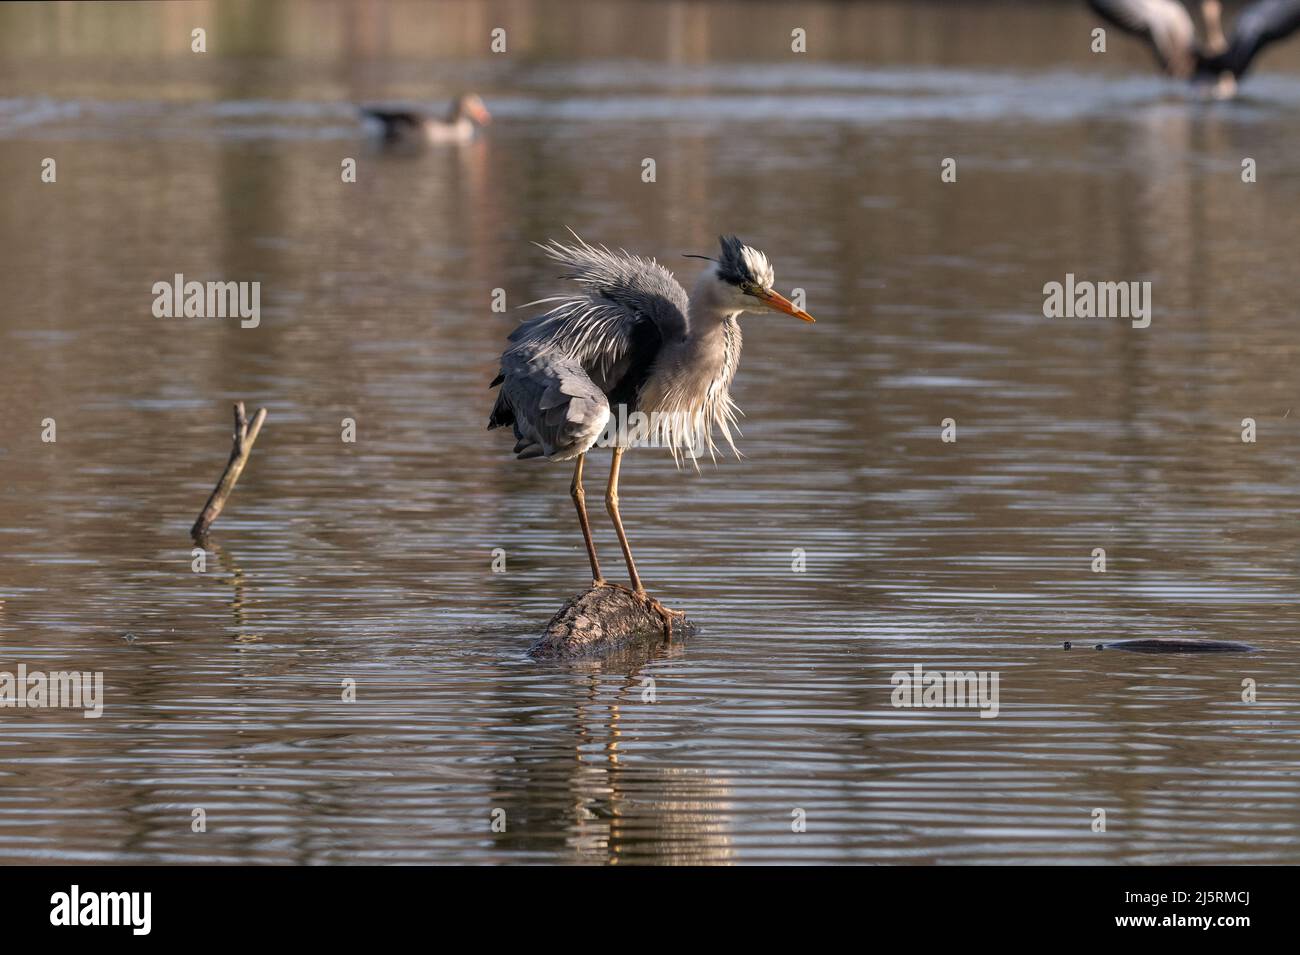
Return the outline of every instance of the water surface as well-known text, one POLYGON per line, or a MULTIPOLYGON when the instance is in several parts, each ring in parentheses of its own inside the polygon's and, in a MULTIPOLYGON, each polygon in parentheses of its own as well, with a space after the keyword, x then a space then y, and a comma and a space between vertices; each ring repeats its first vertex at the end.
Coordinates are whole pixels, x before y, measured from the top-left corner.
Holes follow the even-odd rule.
MULTIPOLYGON (((107 703, 97 722, 67 710, 0 710, 0 860, 7 862, 662 862, 1167 863, 1300 862, 1300 587, 1294 210, 1300 195, 1300 57, 1271 52, 1241 103, 1206 106, 1152 76, 1142 50, 1124 45, 1100 62, 1078 46, 1092 21, 1072 4, 760 5, 560 4, 553 23, 530 8, 376 5, 293 4, 24 7, 0 9, 0 180, 8 184, 0 233, 0 668, 102 670, 107 703), (588 571, 563 465, 513 461, 508 436, 484 431, 498 353, 522 311, 492 312, 493 288, 513 306, 557 292, 554 269, 531 244, 566 230, 661 259, 688 281, 721 230, 768 251, 781 289, 803 288, 818 325, 753 315, 737 385, 745 459, 678 470, 664 451, 632 451, 624 468, 623 511, 644 579, 704 627, 689 642, 599 663, 534 664, 524 649, 588 571), (479 142, 412 155, 382 154, 361 141, 352 103, 387 98, 434 106, 467 85, 479 89, 498 120, 479 142), (1156 309, 1148 330, 1117 320, 1045 320, 1041 287, 1070 273, 1098 280, 1150 280, 1156 309), (187 531, 228 453, 230 402, 268 407, 269 421, 197 575, 187 531), (262 323, 152 317, 152 283, 185 277, 262 282, 262 323), (915 666, 999 673, 1000 712, 895 709, 889 678, 915 666), (1102 640, 1159 637, 1249 641, 1254 655, 1150 656, 1088 649, 1102 640), (188 53, 188 29, 203 20, 220 25, 206 60, 188 53), (513 52, 494 59, 479 40, 505 16, 513 52), (805 22, 814 41, 805 60, 786 54, 790 25, 805 22), (58 184, 38 181, 45 156, 58 159, 58 184), (958 182, 940 183, 942 158, 958 159, 958 182), (339 181, 343 157, 359 160, 358 182, 339 181), (1258 183, 1241 183, 1242 158, 1258 160, 1258 183), (641 182, 642 158, 657 159, 657 183, 641 182), (340 441, 342 419, 356 420, 356 444, 340 441), (41 442, 42 419, 57 421, 57 442, 41 442)), ((596 531, 608 570, 620 562, 602 513, 596 531)))

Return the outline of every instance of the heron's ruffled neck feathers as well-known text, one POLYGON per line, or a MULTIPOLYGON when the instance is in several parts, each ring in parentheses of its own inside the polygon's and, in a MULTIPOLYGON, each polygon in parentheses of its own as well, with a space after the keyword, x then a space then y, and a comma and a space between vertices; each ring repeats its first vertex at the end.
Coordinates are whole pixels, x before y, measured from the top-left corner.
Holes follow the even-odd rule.
POLYGON ((737 458, 741 456, 733 441, 733 428, 738 436, 737 418, 741 414, 728 393, 739 364, 742 339, 738 316, 741 311, 712 267, 701 276, 689 301, 689 332, 682 341, 666 344, 642 393, 640 404, 644 410, 661 412, 654 420, 658 442, 668 447, 679 465, 683 452, 697 457, 706 451, 715 462, 719 448, 712 433, 716 427, 726 445, 737 458))

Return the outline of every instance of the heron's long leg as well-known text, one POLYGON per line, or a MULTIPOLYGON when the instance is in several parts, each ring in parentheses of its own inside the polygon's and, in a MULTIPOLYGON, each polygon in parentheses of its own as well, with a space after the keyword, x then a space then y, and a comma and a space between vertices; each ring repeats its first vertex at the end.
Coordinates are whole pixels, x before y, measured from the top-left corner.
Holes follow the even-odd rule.
POLYGON ((585 506, 585 493, 582 483, 582 473, 585 454, 581 454, 577 456, 574 474, 571 486, 571 495, 574 501, 588 554, 593 576, 593 583, 603 582, 603 577, 601 573, 585 506))
POLYGON ((606 504, 622 549, 632 585, 631 592, 636 599, 660 617, 662 621, 666 637, 671 641, 673 634, 673 619, 686 617, 683 612, 671 610, 646 592, 638 575, 619 513, 618 482, 621 460, 624 449, 615 447, 606 497, 606 504))
POLYGON ((638 575, 621 519, 619 511, 618 483, 621 459, 625 449, 617 447, 613 448, 613 456, 606 496, 606 505, 617 535, 624 556, 633 590, 637 593, 644 593, 644 588, 638 575))

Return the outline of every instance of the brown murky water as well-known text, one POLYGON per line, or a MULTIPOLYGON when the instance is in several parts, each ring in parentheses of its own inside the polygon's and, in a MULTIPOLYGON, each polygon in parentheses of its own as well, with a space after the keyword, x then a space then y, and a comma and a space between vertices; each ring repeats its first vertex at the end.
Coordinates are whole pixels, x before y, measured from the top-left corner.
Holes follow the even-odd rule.
MULTIPOLYGON (((104 862, 1300 862, 1300 483, 1300 336, 1294 296, 1295 216, 1300 188, 1300 46, 1269 53, 1241 103, 1205 106, 1152 76, 1144 51, 1126 43, 1099 59, 1086 52, 1091 19, 1076 4, 556 5, 226 4, 0 8, 0 291, 0 669, 103 671, 104 713, 0 708, 0 860, 104 862), (735 231, 773 256, 780 288, 804 287, 818 325, 751 316, 737 389, 746 458, 679 472, 662 450, 630 453, 622 509, 647 582, 706 628, 688 643, 602 664, 538 665, 523 655, 532 635, 588 572, 561 465, 512 460, 509 437, 484 431, 496 356, 520 312, 492 313, 493 288, 515 305, 555 292, 554 270, 531 245, 571 226, 586 238, 657 256, 687 277, 719 231, 735 231), (392 98, 432 104, 465 87, 481 90, 497 121, 480 141, 414 156, 381 154, 362 143, 351 102, 392 98), (251 464, 215 534, 206 574, 194 574, 187 530, 227 455, 229 404, 240 397, 271 412, 251 464), (152 317, 152 283, 185 277, 262 282, 261 324, 152 317), (1043 318, 1043 285, 1069 273, 1096 280, 1152 282, 1153 322, 1043 318), (893 707, 891 675, 914 667, 998 673, 1000 713, 893 707), (1249 640, 1255 655, 1150 656, 1086 649, 1100 641, 1140 636, 1249 640), (491 27, 509 28, 509 54, 485 53, 491 27), (207 24, 210 53, 189 53, 189 29, 207 24), (791 27, 810 31, 807 57, 788 53, 791 27), (940 183, 941 158, 958 158, 958 182, 940 183), (40 183, 42 158, 56 158, 58 183, 40 183), (358 182, 339 182, 346 156, 359 159, 358 182), (1258 161, 1258 183, 1241 183, 1242 157, 1258 161), (641 183, 642 158, 657 159, 657 183, 641 183)), ((602 514, 596 532, 611 567, 618 553, 602 514)))

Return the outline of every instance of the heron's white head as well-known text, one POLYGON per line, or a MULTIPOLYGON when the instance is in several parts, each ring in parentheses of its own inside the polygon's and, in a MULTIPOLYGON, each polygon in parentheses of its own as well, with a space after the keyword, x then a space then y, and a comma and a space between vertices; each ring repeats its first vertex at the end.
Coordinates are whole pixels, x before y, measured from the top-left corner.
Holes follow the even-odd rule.
POLYGON ((718 305, 730 311, 741 312, 776 311, 796 317, 806 322, 813 322, 814 318, 774 290, 774 271, 766 255, 753 247, 743 244, 735 235, 720 237, 721 252, 717 260, 703 256, 691 256, 706 259, 713 263, 702 280, 709 282, 712 298, 718 305))

